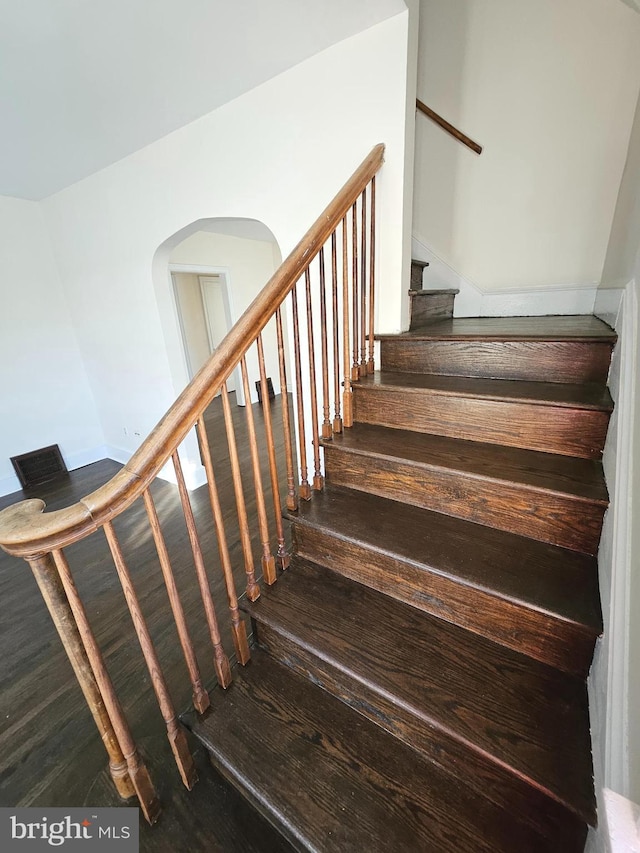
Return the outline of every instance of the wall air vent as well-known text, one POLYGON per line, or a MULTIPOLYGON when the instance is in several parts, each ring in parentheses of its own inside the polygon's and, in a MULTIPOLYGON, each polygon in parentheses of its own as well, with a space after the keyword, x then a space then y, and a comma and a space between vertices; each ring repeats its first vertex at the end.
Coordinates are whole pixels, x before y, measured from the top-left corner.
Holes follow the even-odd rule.
MULTIPOLYGON (((271 377, 267 377, 266 381, 269 399, 275 399, 275 394, 271 377)), ((261 381, 256 381, 255 383, 258 399, 258 403, 261 404, 263 403, 262 394, 262 386, 261 381)))
POLYGON ((67 469, 57 444, 10 458, 22 487, 26 488, 52 480, 63 474, 67 474, 67 469))

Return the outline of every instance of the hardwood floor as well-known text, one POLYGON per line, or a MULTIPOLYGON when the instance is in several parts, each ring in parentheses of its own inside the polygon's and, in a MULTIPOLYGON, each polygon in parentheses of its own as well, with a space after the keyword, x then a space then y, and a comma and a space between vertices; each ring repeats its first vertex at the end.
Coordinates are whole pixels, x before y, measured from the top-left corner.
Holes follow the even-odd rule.
MULTIPOLYGON (((0 620, 0 806, 119 805, 106 772, 106 756, 81 693, 27 564, 0 551, 0 593, 3 604, 0 620)), ((288 846, 271 835, 266 824, 231 843, 228 822, 251 825, 246 804, 212 770, 202 756, 197 757, 201 780, 191 795, 182 787, 164 735, 164 728, 103 533, 99 532, 65 550, 75 579, 135 737, 140 742, 163 799, 173 801, 156 830, 141 824, 141 850, 287 850, 288 846)), ((191 691, 143 503, 139 500, 114 523, 178 712, 188 707, 191 691)), ((214 684, 213 659, 177 488, 157 479, 152 489, 205 684, 214 684)), ((220 398, 207 410, 206 421, 238 591, 244 589, 244 573, 220 398)), ((106 482, 121 466, 105 459, 46 485, 0 498, 0 509, 26 497, 42 497, 50 510, 67 506, 106 482)), ((226 601, 206 485, 190 495, 227 653, 233 652, 226 601)), ((255 497, 248 452, 241 461, 249 516, 254 516, 255 497)), ((246 447, 247 435, 244 409, 232 406, 239 449, 246 447)), ((273 514, 266 455, 263 451, 263 479, 272 530, 273 514)), ((279 481, 285 483, 283 439, 278 431, 277 445, 279 481)), ((262 408, 256 404, 253 408, 262 449, 262 408)), ((273 403, 274 423, 280 423, 280 398, 273 403)))

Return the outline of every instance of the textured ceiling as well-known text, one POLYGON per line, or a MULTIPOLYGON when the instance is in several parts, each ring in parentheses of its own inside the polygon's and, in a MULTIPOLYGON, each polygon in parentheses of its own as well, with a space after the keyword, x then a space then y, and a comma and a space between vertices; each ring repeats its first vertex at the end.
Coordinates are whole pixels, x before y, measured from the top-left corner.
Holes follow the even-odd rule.
POLYGON ((239 0, 225 3, 213 0, 0 0, 0 194, 32 199, 44 198, 158 139, 320 51, 407 8, 401 0, 239 0))

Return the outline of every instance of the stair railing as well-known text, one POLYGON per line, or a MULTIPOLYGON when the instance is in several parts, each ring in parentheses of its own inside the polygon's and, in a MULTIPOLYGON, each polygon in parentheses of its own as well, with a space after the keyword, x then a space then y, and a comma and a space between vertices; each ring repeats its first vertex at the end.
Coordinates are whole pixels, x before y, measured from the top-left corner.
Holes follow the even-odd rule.
POLYGON ((418 111, 425 115, 456 139, 479 155, 482 153, 483 148, 477 143, 449 122, 420 100, 416 98, 416 107, 418 111))
POLYGON ((353 423, 351 383, 373 370, 376 175, 383 162, 384 145, 375 147, 294 249, 127 464, 107 483, 65 510, 46 512, 43 500, 25 500, 0 512, 0 544, 8 553, 24 558, 30 565, 105 746, 114 783, 121 797, 137 796, 146 819, 153 824, 161 811, 156 791, 135 742, 80 596, 65 549, 85 537, 105 536, 166 728, 167 735, 182 781, 189 790, 198 777, 128 565, 136 556, 125 555, 113 522, 138 499, 142 498, 190 681, 194 708, 202 714, 210 703, 187 624, 151 486, 167 462, 173 466, 219 685, 226 689, 232 678, 229 658, 225 650, 196 522, 180 459, 179 446, 195 427, 205 472, 228 608, 235 657, 243 665, 250 660, 250 646, 240 613, 224 511, 221 504, 204 412, 220 392, 234 494, 247 597, 253 602, 260 596, 260 576, 254 560, 254 537, 259 540, 262 581, 270 586, 289 562, 281 509, 281 496, 290 512, 324 485, 321 444, 353 423), (243 386, 252 487, 245 483, 227 385, 232 372, 239 367, 243 386), (265 335, 272 334, 281 396, 281 437, 286 472, 278 471, 274 417, 265 360, 265 335), (261 393, 265 452, 261 457, 250 387, 248 361, 258 366, 256 383, 261 393), (246 493, 255 493, 255 519, 249 516, 246 493), (288 331, 291 335, 293 370, 288 371, 288 331), (296 473, 296 440, 300 477, 296 473), (293 396, 295 417, 288 404, 293 396), (273 507, 267 510, 269 490, 273 507))

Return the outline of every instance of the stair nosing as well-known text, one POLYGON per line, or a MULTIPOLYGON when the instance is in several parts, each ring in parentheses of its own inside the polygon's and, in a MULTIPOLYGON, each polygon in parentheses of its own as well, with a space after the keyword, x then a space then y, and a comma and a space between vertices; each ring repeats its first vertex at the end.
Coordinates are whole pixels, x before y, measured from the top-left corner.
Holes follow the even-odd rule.
MULTIPOLYGON (((207 743, 206 748, 211 754, 216 767, 223 776, 246 797, 255 809, 288 842, 302 853, 314 853, 315 848, 310 848, 305 837, 287 821, 286 816, 267 796, 260 788, 245 775, 235 771, 233 762, 219 749, 212 753, 207 743)), ((183 723, 191 732, 192 728, 188 724, 183 723)))
POLYGON ((488 333, 466 334, 428 333, 428 323, 425 327, 408 331, 391 333, 378 333, 374 335, 374 340, 423 341, 445 341, 474 343, 495 342, 499 343, 505 342, 554 343, 588 343, 595 344, 600 343, 615 344, 617 340, 616 333, 589 336, 589 335, 538 335, 488 333))
POLYGON ((412 295, 412 294, 431 295, 456 295, 460 292, 458 288, 436 288, 438 289, 424 288, 424 287, 418 290, 410 289, 407 292, 412 295))
POLYGON ((381 340, 395 339, 402 341, 438 340, 462 342, 490 342, 591 343, 605 343, 614 344, 619 336, 608 324, 592 314, 587 315, 546 315, 537 317, 523 316, 497 317, 460 317, 442 318, 434 324, 425 324, 413 329, 387 333, 377 333, 374 339, 381 340), (590 331, 559 327, 570 325, 572 320, 584 322, 590 320, 593 327, 590 331), (522 324, 523 320, 530 321, 529 325, 550 326, 557 328, 521 330, 512 328, 522 324), (443 327, 438 330, 437 323, 442 323, 443 327), (448 329, 445 324, 451 324, 448 329), (504 328, 497 328, 501 324, 504 328))

